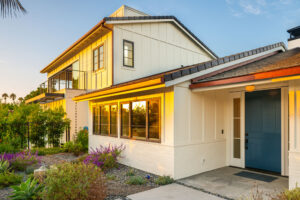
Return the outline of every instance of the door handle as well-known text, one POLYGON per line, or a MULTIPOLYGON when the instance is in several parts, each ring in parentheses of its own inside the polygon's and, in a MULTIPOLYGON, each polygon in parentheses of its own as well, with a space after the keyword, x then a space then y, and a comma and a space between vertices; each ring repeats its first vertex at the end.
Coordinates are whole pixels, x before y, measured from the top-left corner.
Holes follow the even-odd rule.
POLYGON ((248 136, 248 133, 245 133, 245 136, 248 136))

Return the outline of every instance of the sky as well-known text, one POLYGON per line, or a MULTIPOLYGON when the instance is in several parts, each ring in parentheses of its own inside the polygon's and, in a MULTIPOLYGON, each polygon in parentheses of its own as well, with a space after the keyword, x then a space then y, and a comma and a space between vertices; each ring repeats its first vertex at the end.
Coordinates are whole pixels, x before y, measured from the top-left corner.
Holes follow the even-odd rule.
POLYGON ((46 66, 61 53, 96 24, 104 17, 108 16, 124 4, 152 15, 174 15, 202 41, 220 57, 282 41, 286 43, 288 36, 287 29, 300 25, 300 0, 294 0, 122 0, 84 0, 20 0, 28 12, 26 15, 20 15, 16 18, 0 18, 0 97, 5 92, 9 94, 14 93, 19 97, 23 97, 31 91, 37 88, 40 83, 46 81, 46 74, 40 74, 40 70, 46 66))

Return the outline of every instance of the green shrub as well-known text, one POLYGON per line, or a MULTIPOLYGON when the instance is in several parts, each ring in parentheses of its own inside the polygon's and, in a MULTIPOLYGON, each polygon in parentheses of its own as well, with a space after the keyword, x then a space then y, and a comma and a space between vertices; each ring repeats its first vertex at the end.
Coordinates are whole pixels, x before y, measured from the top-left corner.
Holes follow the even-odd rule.
POLYGON ((30 151, 34 152, 38 152, 38 154, 39 156, 50 155, 56 154, 64 152, 64 149, 59 147, 54 147, 50 148, 35 148, 30 151))
POLYGON ((144 185, 146 183, 146 179, 142 177, 138 176, 133 176, 129 178, 126 182, 127 184, 132 185, 144 185))
POLYGON ((80 143, 75 143, 70 141, 70 142, 65 143, 63 149, 64 147, 64 151, 69 153, 73 153, 74 155, 78 156, 82 153, 84 152, 83 147, 80 143))
POLYGON ((57 166, 57 168, 50 169, 46 174, 46 177, 43 183, 45 185, 45 189, 42 196, 44 200, 62 200, 60 199, 77 200, 79 199, 84 200, 88 200, 97 199, 101 200, 105 199, 106 195, 106 190, 102 171, 98 168, 91 164, 87 165, 80 163, 75 164, 69 163, 65 163, 57 166))
POLYGON ((175 181, 169 176, 160 176, 162 177, 157 177, 159 178, 155 179, 155 183, 158 185, 165 185, 173 183, 175 181))
POLYGON ((5 143, 1 143, 0 146, 0 154, 5 153, 15 153, 19 151, 19 149, 14 147, 13 145, 5 143))
POLYGON ((9 187, 7 186, 15 185, 21 183, 22 179, 22 176, 16 174, 12 172, 4 172, 6 173, 1 173, 0 176, 0 188, 9 187))
POLYGON ((88 131, 86 130, 80 130, 75 137, 75 144, 80 144, 82 147, 82 151, 86 153, 87 151, 88 153, 88 131))
POLYGON ((4 173, 9 171, 10 167, 10 165, 8 161, 4 160, 2 161, 0 161, 0 173, 4 173))
POLYGON ((41 191, 42 191, 43 187, 42 185, 38 185, 38 184, 37 180, 31 179, 30 178, 26 180, 28 181, 22 183, 18 186, 14 186, 10 187, 15 190, 13 190, 13 195, 9 196, 11 197, 11 200, 28 200, 39 199, 41 191))
POLYGON ((127 171, 126 176, 134 176, 135 174, 135 173, 134 169, 129 169, 131 170, 127 171))
POLYGON ((299 200, 300 198, 300 188, 298 187, 294 188, 296 189, 291 190, 287 190, 284 192, 278 195, 276 199, 281 200, 299 200))

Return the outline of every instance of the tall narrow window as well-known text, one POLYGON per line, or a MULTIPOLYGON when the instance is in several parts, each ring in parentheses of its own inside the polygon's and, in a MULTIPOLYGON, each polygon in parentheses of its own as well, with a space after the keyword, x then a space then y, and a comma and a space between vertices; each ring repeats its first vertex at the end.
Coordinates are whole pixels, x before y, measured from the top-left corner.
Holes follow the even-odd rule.
POLYGON ((130 104, 128 103, 124 103, 126 104, 121 104, 121 136, 125 137, 129 137, 130 135, 129 136, 130 131, 129 133, 130 127, 130 104))
POLYGON ((153 100, 151 100, 149 101, 148 112, 148 138, 151 139, 159 139, 160 137, 159 132, 160 134, 160 111, 159 100, 157 99, 153 100))
POLYGON ((99 107, 93 107, 93 134, 97 135, 98 133, 99 135, 99 107))
POLYGON ((146 137, 146 101, 140 101, 136 102, 132 102, 132 120, 131 124, 132 136, 134 138, 141 139, 145 139, 146 137))
POLYGON ((104 45, 100 46, 93 50, 93 70, 96 71, 103 68, 104 66, 104 46, 102 46, 104 45))
POLYGON ((109 105, 103 105, 105 106, 100 106, 100 134, 103 135, 108 135, 109 133, 109 105))
POLYGON ((118 129, 117 122, 117 118, 118 106, 116 105, 111 105, 110 108, 110 136, 117 136, 117 127, 118 129))
POLYGON ((233 157, 236 158, 241 158, 241 150, 240 145, 241 147, 240 126, 240 98, 237 98, 233 99, 233 157))
POLYGON ((123 40, 123 65, 129 67, 134 67, 134 43, 129 41, 123 40))

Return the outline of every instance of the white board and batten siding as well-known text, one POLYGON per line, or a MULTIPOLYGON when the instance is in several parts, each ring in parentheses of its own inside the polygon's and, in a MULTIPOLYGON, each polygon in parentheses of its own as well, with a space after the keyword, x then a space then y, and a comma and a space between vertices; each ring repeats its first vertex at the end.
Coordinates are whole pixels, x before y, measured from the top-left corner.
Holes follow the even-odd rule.
POLYGON ((174 91, 174 136, 175 140, 174 147, 175 160, 174 164, 175 170, 175 178, 177 179, 186 177, 225 166, 227 165, 226 156, 226 133, 228 128, 225 123, 227 110, 226 107, 226 102, 223 93, 193 93, 188 87, 188 83, 175 86, 174 91))
POLYGON ((149 23, 115 24, 114 26, 114 83, 116 84, 152 75, 184 66, 207 61, 212 59, 210 55, 209 55, 176 26, 170 22, 153 22, 149 23), (134 68, 124 67, 123 64, 123 40, 126 40, 134 42, 134 68))

